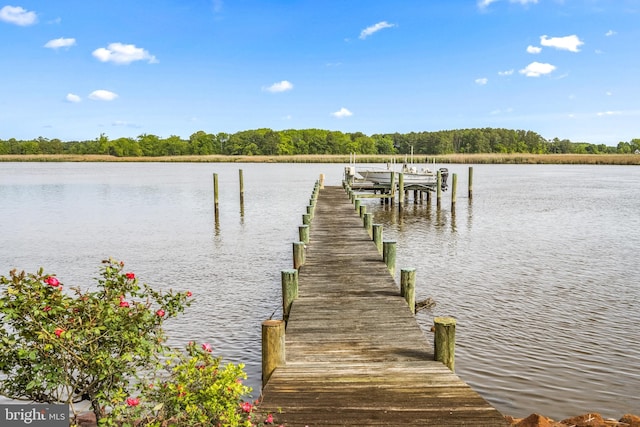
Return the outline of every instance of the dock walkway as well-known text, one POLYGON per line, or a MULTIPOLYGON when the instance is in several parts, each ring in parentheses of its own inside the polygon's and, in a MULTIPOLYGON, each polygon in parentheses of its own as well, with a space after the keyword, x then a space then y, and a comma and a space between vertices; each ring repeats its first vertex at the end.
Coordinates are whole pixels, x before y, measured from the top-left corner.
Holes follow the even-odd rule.
POLYGON ((442 363, 435 361, 430 340, 421 330, 386 266, 344 191, 341 187, 328 187, 320 190, 310 230, 310 241, 307 247, 305 264, 299 269, 299 297, 293 302, 287 327, 285 341, 286 365, 277 368, 263 389, 261 412, 272 412, 276 425, 297 426, 368 426, 372 425, 399 426, 508 426, 503 416, 442 363))

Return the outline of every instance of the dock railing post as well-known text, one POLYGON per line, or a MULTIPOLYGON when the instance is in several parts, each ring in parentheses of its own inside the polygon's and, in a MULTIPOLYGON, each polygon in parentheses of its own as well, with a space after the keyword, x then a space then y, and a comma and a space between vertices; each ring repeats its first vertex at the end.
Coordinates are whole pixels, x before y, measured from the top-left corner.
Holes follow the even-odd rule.
POLYGON ((415 268, 405 268, 401 270, 401 280, 400 295, 405 298, 411 312, 415 315, 415 290, 416 272, 415 268))
POLYGON ((453 373, 455 365, 455 335, 456 319, 449 317, 434 317, 434 360, 443 362, 453 373))
POLYGON ((363 219, 367 209, 367 206, 361 204, 359 208, 359 215, 361 219, 363 219))
POLYGON ((303 225, 310 225, 311 221, 310 215, 307 213, 302 215, 302 221, 303 225))
POLYGON ((320 189, 324 189, 324 184, 325 176, 324 174, 320 174, 319 181, 319 187, 320 189))
POLYGON ((286 361, 285 354, 285 324, 284 320, 274 320, 270 319, 262 322, 262 387, 264 387, 275 370, 279 366, 284 366, 286 361))
POLYGON ((381 224, 372 224, 372 234, 373 234, 372 238, 377 248, 379 253, 382 254, 383 250, 383 225, 381 224))
POLYGON ((372 238, 372 220, 373 214, 371 213, 365 213, 363 217, 363 225, 367 232, 370 238, 371 236, 372 238))
POLYGON ((383 241, 383 260, 388 268, 389 271, 392 276, 395 276, 396 260, 396 241, 383 241))
POLYGON ((309 225, 302 225, 300 226, 299 227, 299 240, 304 243, 307 244, 309 243, 309 225))
POLYGON ((359 213, 360 211, 361 200, 356 198, 354 201, 354 204, 356 213, 359 213))
POLYGON ((293 268, 299 270, 302 265, 304 265, 305 259, 305 246, 304 242, 293 242, 293 268))
POLYGON ((282 299, 283 307, 283 317, 286 323, 288 321, 289 315, 293 301, 298 298, 298 270, 296 269, 281 270, 282 299))

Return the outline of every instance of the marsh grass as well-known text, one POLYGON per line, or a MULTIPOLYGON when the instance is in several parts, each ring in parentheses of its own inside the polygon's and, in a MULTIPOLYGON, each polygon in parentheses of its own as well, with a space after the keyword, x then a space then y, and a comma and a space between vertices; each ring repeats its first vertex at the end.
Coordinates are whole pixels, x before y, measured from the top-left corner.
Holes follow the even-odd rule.
MULTIPOLYGON (((321 155, 243 156, 210 155, 200 156, 132 157, 117 157, 106 155, 0 155, 0 162, 163 162, 220 163, 224 162, 233 163, 349 163, 350 155, 321 155)), ((412 160, 416 163, 430 163, 434 162, 440 164, 454 163, 459 164, 591 164, 624 165, 640 165, 640 155, 636 154, 537 154, 515 153, 511 154, 488 153, 480 154, 420 155, 414 155, 412 160)), ((360 155, 356 158, 358 163, 385 163, 393 160, 397 162, 412 161, 408 155, 360 155)))

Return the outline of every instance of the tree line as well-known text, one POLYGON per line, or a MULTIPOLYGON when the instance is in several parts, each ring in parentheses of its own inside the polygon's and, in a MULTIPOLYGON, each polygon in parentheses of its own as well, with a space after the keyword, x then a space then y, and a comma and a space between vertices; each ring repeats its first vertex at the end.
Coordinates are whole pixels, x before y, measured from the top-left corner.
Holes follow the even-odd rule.
POLYGON ((82 141, 64 141, 41 137, 31 140, 0 140, 0 155, 67 154, 83 155, 87 154, 108 155, 119 157, 147 157, 193 155, 267 155, 272 156, 314 154, 407 154, 411 152, 415 154, 434 155, 464 153, 597 154, 617 154, 640 153, 640 139, 634 139, 629 142, 619 142, 616 147, 557 139, 547 140, 534 131, 497 128, 482 128, 466 129, 366 135, 361 132, 348 133, 320 129, 286 130, 276 131, 266 128, 231 133, 208 133, 201 130, 194 133, 186 140, 174 135, 164 138, 151 134, 142 134, 135 138, 127 137, 109 139, 104 133, 94 140, 82 141))

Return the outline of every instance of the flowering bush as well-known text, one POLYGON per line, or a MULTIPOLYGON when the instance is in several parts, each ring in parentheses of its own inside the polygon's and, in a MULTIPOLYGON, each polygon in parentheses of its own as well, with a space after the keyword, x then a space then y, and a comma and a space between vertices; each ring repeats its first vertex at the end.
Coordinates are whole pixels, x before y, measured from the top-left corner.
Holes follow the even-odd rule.
MULTIPOLYGON (((242 380, 246 379, 242 364, 236 365, 229 363, 223 364, 221 358, 213 356, 211 347, 208 343, 200 346, 190 343, 185 352, 166 362, 164 371, 157 372, 149 382, 141 383, 136 397, 130 396, 115 406, 110 421, 116 425, 157 426, 257 426, 259 416, 255 412, 255 406, 249 402, 245 402, 241 399, 250 393, 251 389, 243 384, 242 380)), ((268 424, 273 422, 273 416, 267 416, 264 422, 268 424)))
MULTIPOLYGON (((123 272, 124 263, 111 260, 103 261, 97 290, 90 292, 75 288, 65 291, 61 282, 53 275, 44 274, 42 268, 35 274, 11 271, 9 277, 0 276, 0 393, 9 397, 51 403, 61 402, 70 404, 75 415, 74 401, 88 399, 101 426, 146 426, 153 427, 176 426, 255 426, 259 418, 254 405, 241 399, 252 391, 242 383, 246 376, 243 365, 223 364, 221 358, 212 356, 212 345, 205 343, 200 346, 190 343, 185 352, 171 351, 165 344, 166 339, 162 327, 164 321, 181 313, 190 303, 191 292, 159 292, 144 284, 140 285, 134 273, 123 272)), ((270 425, 274 419, 269 413, 263 422, 270 425)))
POLYGON ((11 271, 9 277, 0 276, 0 387, 0 393, 11 398, 53 403, 58 402, 69 403, 74 413, 73 400, 88 399, 98 420, 104 417, 113 403, 119 401, 122 394, 139 381, 139 372, 154 371, 159 356, 168 351, 162 325, 166 319, 177 316, 189 304, 187 293, 159 292, 145 284, 141 285, 133 272, 123 272, 124 263, 111 260, 104 261, 95 292, 73 287, 67 291, 55 276, 46 274, 41 269, 35 274, 11 271))

